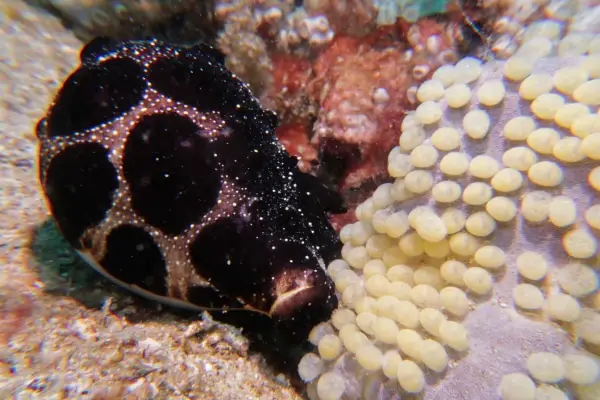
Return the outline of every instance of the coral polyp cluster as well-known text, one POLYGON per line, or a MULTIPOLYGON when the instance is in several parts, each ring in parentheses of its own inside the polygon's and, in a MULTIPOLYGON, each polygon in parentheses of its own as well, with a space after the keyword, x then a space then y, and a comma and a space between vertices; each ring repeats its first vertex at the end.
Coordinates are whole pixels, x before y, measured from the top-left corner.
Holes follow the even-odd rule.
POLYGON ((341 228, 342 257, 327 266, 343 304, 327 323, 317 325, 309 338, 317 347, 299 363, 299 373, 308 384, 309 398, 319 400, 393 398, 420 392, 427 398, 472 398, 535 399, 540 397, 594 399, 599 389, 600 322, 598 264, 600 122, 598 90, 594 89, 600 82, 599 57, 592 37, 576 57, 568 56, 572 35, 554 34, 555 22, 547 21, 531 26, 519 51, 505 62, 464 58, 454 65, 441 68, 417 89, 418 106, 403 119, 399 141, 387 157, 387 170, 393 182, 381 184, 370 197, 355 208, 358 221, 341 228), (465 383, 471 377, 486 375, 486 384, 465 383))

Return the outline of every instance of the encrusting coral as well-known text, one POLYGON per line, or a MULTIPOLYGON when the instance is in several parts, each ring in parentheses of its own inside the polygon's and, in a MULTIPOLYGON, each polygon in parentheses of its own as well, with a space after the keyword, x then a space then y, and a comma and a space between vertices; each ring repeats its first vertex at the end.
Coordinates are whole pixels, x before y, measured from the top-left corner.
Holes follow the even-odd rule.
MULTIPOLYGON (((261 98, 266 105, 278 111, 284 122, 277 134, 290 153, 298 157, 302 168, 326 179, 342 193, 351 209, 371 190, 385 179, 385 156, 397 140, 403 115, 416 105, 416 86, 441 65, 454 62, 460 57, 459 48, 465 39, 460 25, 450 20, 442 21, 425 19, 413 24, 402 22, 381 28, 360 38, 339 34, 317 54, 313 62, 294 55, 277 54, 273 58, 273 82, 261 98), (294 135, 289 135, 293 126, 294 135)), ((337 229, 354 214, 350 213, 331 220, 337 229)))
POLYGON ((359 187, 370 180, 377 182, 385 171, 385 156, 399 136, 400 123, 406 110, 413 108, 414 93, 412 99, 408 89, 421 82, 429 74, 443 64, 456 61, 458 57, 451 25, 440 24, 431 20, 424 20, 409 26, 402 25, 359 39, 339 35, 330 46, 320 54, 313 65, 314 77, 309 83, 309 95, 317 102, 319 113, 313 128, 312 145, 319 149, 322 159, 332 156, 345 161, 345 172, 338 184, 338 189, 342 192, 359 187), (397 34, 407 37, 407 42, 387 39, 386 34, 393 33, 397 29, 397 34))
POLYGON ((532 25, 524 34, 522 46, 505 62, 464 58, 454 65, 441 68, 417 89, 418 107, 403 120, 399 144, 388 154, 388 171, 394 182, 381 184, 356 210, 358 221, 341 229, 342 259, 332 262, 328 267, 344 306, 335 311, 330 322, 316 326, 309 338, 317 347, 300 362, 299 373, 308 383, 309 398, 319 400, 389 398, 423 392, 425 398, 476 398, 533 399, 543 397, 593 399, 599 389, 600 319, 598 280, 598 246, 600 174, 599 55, 596 36, 585 42, 562 30, 562 25, 548 19, 532 25), (486 375, 485 380, 475 385, 471 377, 486 375))

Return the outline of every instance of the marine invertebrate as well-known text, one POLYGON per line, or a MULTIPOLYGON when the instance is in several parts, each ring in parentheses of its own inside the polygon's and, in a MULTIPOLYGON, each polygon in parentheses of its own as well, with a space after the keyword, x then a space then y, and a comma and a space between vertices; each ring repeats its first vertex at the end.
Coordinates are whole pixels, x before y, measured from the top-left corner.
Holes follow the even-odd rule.
POLYGON ((6 318, 0 331, 0 340, 10 340, 0 344, 0 398, 36 398, 71 397, 79 398, 176 397, 231 399, 246 397, 286 400, 301 400, 300 396, 252 349, 247 353, 233 342, 230 346, 223 334, 232 330, 216 326, 207 331, 202 321, 183 318, 160 304, 139 299, 126 290, 121 290, 78 261, 79 257, 64 242, 54 238, 60 236, 49 216, 39 184, 36 158, 37 141, 32 128, 45 112, 64 79, 79 65, 79 52, 83 44, 55 17, 25 1, 2 2, 16 8, 22 18, 12 19, 6 13, 0 16, 3 61, 0 65, 0 86, 6 95, 0 107, 1 186, 0 261, 0 316, 6 318), (39 235, 39 226, 48 234, 39 235), (33 307, 30 312, 21 306, 33 307))
POLYGON ((327 318, 338 302, 324 267, 339 251, 338 239, 327 221, 327 212, 341 212, 341 200, 312 177, 297 170, 296 159, 288 155, 274 136, 277 120, 273 113, 262 108, 246 86, 222 65, 222 55, 204 43, 190 48, 171 47, 155 40, 122 42, 99 38, 89 43, 81 52, 81 66, 66 80, 46 116, 38 124, 37 134, 40 142, 40 179, 52 212, 65 237, 81 255, 106 276, 142 295, 197 310, 207 307, 245 308, 272 316, 291 336, 306 334, 313 324, 327 318))
MULTIPOLYGON (((598 31, 596 24, 600 9, 594 2, 580 1, 571 1, 567 2, 558 0, 536 1, 508 1, 486 0, 483 4, 485 8, 495 10, 495 14, 484 23, 486 29, 490 34, 486 39, 496 57, 503 59, 510 57, 520 48, 520 44, 545 31, 545 36, 557 40, 566 33, 571 35, 568 40, 564 41, 563 48, 558 52, 569 51, 577 52, 582 46, 574 46, 575 43, 592 39, 593 33, 598 31)), ((545 40, 537 41, 537 45, 533 46, 536 41, 530 43, 529 48, 538 47, 538 51, 542 51, 547 48, 545 40)))
POLYGON ((554 392, 554 396, 575 395, 588 399, 596 397, 600 376, 592 370, 586 375, 577 365, 597 365, 600 340, 600 310, 596 301, 599 292, 597 215, 600 186, 600 126, 597 91, 593 90, 600 76, 597 50, 589 40, 584 57, 561 56, 569 36, 552 41, 534 28, 524 36, 535 43, 550 42, 548 53, 525 52, 536 47, 526 41, 510 60, 486 62, 469 57, 436 72, 417 89, 418 107, 403 119, 401 137, 386 159, 393 182, 381 184, 356 210, 357 222, 341 228, 342 256, 327 267, 344 305, 333 313, 331 320, 316 327, 309 338, 317 347, 300 362, 299 373, 309 383, 308 392, 310 399, 395 398, 422 391, 425 398, 496 398, 499 389, 504 399, 535 399, 536 393, 554 392), (485 377, 484 381, 472 382, 472 376, 485 377), (560 388, 547 388, 556 382, 560 388))

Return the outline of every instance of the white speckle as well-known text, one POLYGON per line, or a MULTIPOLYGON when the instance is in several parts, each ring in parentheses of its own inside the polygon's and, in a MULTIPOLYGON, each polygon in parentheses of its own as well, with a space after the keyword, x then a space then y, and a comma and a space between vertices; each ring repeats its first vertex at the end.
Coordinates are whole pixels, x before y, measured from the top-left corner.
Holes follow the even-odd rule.
POLYGON ((390 97, 386 89, 384 88, 376 88, 373 93, 372 97, 374 102, 377 104, 384 104, 388 102, 390 97))

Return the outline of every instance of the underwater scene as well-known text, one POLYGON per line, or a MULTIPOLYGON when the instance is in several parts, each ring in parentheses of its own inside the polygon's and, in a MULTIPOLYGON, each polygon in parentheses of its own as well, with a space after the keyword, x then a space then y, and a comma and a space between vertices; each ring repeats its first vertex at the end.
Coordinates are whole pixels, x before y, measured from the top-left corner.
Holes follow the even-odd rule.
POLYGON ((415 400, 600 400, 600 0, 1 0, 0 15, 0 399, 415 400))

